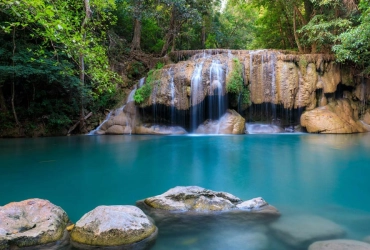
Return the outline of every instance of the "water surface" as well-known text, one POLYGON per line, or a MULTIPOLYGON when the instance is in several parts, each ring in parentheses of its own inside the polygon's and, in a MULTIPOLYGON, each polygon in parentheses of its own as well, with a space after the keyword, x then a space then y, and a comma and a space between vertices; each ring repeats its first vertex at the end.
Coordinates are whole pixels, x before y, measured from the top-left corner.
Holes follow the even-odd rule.
MULTIPOLYGON (((27 139, 0 139, 0 206, 10 202, 33 198, 42 198, 62 207, 74 223, 85 213, 100 205, 134 205, 137 200, 163 193, 173 187, 180 185, 198 185, 212 190, 229 192, 245 200, 260 196, 280 210, 283 215, 295 213, 315 214, 329 219, 343 226, 347 232, 347 238, 360 239, 370 234, 370 134, 340 135, 279 134, 275 135, 213 136, 87 136, 27 139)), ((247 246, 235 244, 238 239, 230 241, 230 235, 237 237, 241 230, 227 226, 212 225, 187 228, 183 231, 169 228, 169 225, 162 225, 158 239, 153 249, 261 249, 253 244, 247 246)), ((289 249, 268 235, 268 227, 260 230, 267 234, 270 249, 289 249)))

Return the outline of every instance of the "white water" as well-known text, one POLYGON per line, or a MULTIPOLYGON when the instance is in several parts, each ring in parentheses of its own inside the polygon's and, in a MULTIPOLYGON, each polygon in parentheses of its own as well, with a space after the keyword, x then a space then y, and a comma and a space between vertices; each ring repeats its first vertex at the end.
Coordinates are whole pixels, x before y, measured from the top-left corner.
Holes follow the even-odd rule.
MULTIPOLYGON (((119 108, 114 110, 110 112, 102 123, 95 129, 89 132, 88 135, 92 135, 99 134, 98 130, 99 131, 103 125, 113 117, 118 115, 122 112, 124 112, 124 109, 127 103, 134 101, 134 95, 137 89, 136 86, 130 93, 124 105, 119 108)), ((132 133, 132 129, 128 121, 128 119, 126 119, 126 127, 130 128, 130 134, 132 133)))
POLYGON ((146 78, 144 77, 139 80, 138 88, 140 88, 144 85, 146 78))
POLYGON ((216 116, 218 120, 219 117, 220 118, 224 111, 225 104, 223 96, 225 92, 224 88, 225 84, 225 71, 223 66, 220 62, 219 60, 213 60, 210 69, 210 88, 213 93, 211 93, 209 100, 210 100, 209 115, 211 117, 216 116), (217 96, 215 98, 213 95, 214 92, 217 96), (217 105, 217 108, 215 109, 214 105, 217 105), (213 114, 213 111, 217 112, 215 113, 217 114, 213 114))
POLYGON ((172 68, 171 67, 168 71, 169 78, 170 82, 169 87, 170 87, 171 103, 171 123, 174 123, 175 119, 175 90, 174 77, 174 73, 172 68))
POLYGON ((204 61, 201 61, 201 62, 197 64, 192 76, 191 83, 191 104, 192 108, 191 121, 191 126, 192 130, 195 130, 198 124, 200 118, 199 109, 195 106, 200 103, 199 97, 198 96, 201 91, 203 91, 202 78, 202 73, 203 65, 204 61))

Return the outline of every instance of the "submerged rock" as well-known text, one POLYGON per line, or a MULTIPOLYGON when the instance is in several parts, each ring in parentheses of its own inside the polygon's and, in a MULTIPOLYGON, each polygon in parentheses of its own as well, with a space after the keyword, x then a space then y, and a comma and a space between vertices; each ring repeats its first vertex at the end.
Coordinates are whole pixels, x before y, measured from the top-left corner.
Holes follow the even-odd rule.
POLYGON ((132 206, 100 206, 86 214, 77 222, 71 233, 72 244, 78 247, 88 248, 88 246, 125 246, 135 244, 135 249, 143 249, 154 240, 157 234, 157 228, 151 221, 139 208, 132 206))
POLYGON ((195 214, 208 214, 214 212, 237 212, 258 213, 265 214, 268 216, 277 217, 280 215, 279 211, 260 197, 249 200, 244 202, 234 195, 224 192, 218 192, 206 189, 196 186, 179 186, 169 190, 163 194, 148 198, 143 201, 138 201, 138 205, 143 204, 152 209, 184 213, 189 212, 195 214))
POLYGON ((346 99, 342 99, 340 100, 334 101, 323 107, 320 107, 310 111, 305 112, 301 117, 301 125, 306 128, 308 132, 313 133, 351 133, 368 132, 361 122, 355 117, 355 113, 353 107, 350 102, 346 99))
POLYGON ((177 135, 182 134, 186 134, 187 132, 184 128, 177 126, 156 125, 153 124, 145 124, 137 126, 136 125, 135 132, 136 134, 140 134, 157 135, 170 135, 172 134, 177 135))
POLYGON ((337 240, 319 241, 314 243, 309 246, 308 250, 370 250, 370 244, 364 242, 352 240, 342 239, 337 240))
POLYGON ((295 248, 301 249, 305 249, 312 243, 319 240, 325 240, 341 238, 346 234, 343 228, 337 224, 327 219, 318 216, 310 215, 296 215, 294 216, 287 216, 282 217, 277 221, 271 224, 271 228, 276 237, 288 245, 295 248))
POLYGON ((234 110, 227 110, 226 112, 219 120, 215 121, 211 121, 209 120, 204 123, 197 128, 196 133, 201 134, 243 134, 244 132, 245 123, 245 119, 239 114, 234 110))
MULTIPOLYGON (((7 249, 17 247, 25 247, 43 245, 50 243, 56 243, 62 239, 65 233, 65 229, 69 221, 68 217, 65 211, 47 200, 37 199, 30 199, 19 202, 13 202, 1 207, 0 208, 0 249, 7 249)), ((50 245, 44 249, 51 249, 50 245)))

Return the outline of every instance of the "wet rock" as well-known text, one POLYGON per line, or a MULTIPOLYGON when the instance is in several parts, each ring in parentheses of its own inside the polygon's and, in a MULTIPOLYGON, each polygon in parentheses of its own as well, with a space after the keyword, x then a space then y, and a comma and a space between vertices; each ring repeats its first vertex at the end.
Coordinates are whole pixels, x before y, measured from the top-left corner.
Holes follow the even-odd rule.
POLYGON ((341 238, 346 234, 343 228, 337 224, 331 221, 321 217, 312 215, 296 215, 294 216, 286 216, 282 217, 277 221, 271 224, 271 229, 275 236, 282 241, 288 245, 295 248, 302 249, 306 248, 312 243, 319 240, 325 240, 341 238))
POLYGON ((140 125, 136 126, 135 131, 136 134, 141 134, 160 135, 169 135, 173 134, 177 135, 182 134, 187 134, 187 132, 184 128, 177 126, 156 125, 150 124, 142 124, 144 125, 140 125))
POLYGON ((319 241, 314 243, 309 246, 308 250, 370 250, 370 244, 368 244, 364 242, 352 240, 342 239, 337 240, 319 241))
POLYGON ((136 249, 143 249, 154 240, 157 234, 157 228, 151 221, 139 208, 132 206, 99 206, 82 217, 71 231, 71 239, 74 246, 86 248, 96 246, 128 246, 135 244, 136 249), (140 246, 136 245, 140 242, 140 246))
POLYGON ((365 82, 364 80, 364 82, 358 85, 357 86, 354 92, 354 94, 358 99, 359 100, 363 102, 367 100, 370 100, 370 81, 365 82))
POLYGON ((227 110, 226 112, 219 120, 215 121, 211 121, 209 120, 204 123, 197 128, 196 133, 203 134, 244 134, 245 120, 243 117, 234 110, 227 110))
POLYGON ((317 87, 322 87, 324 93, 334 93, 336 90, 338 85, 341 81, 341 77, 340 68, 339 64, 338 64, 334 62, 327 62, 325 63, 324 72, 319 73, 318 85, 321 85, 317 87))
MULTIPOLYGON (((69 221, 68 217, 64 210, 46 200, 38 199, 31 199, 19 202, 13 202, 1 207, 0 208, 0 249, 9 249, 9 247, 25 247, 43 245, 50 243, 58 244, 58 241, 62 240, 65 233, 65 229, 69 221)), ((50 245, 45 249, 50 249, 51 245, 50 245)))
POLYGON ((308 132, 313 133, 352 133, 367 132, 367 131, 359 120, 356 119, 356 114, 350 102, 346 99, 340 99, 342 100, 333 101, 324 107, 320 107, 310 111, 305 112, 301 117, 301 125, 306 128, 308 132))
POLYGON ((267 134, 280 133, 285 131, 280 127, 276 125, 268 124, 246 124, 246 133, 249 134, 267 134))
POLYGON ((138 204, 143 204, 152 209, 177 212, 190 212, 194 214, 208 214, 214 212, 237 212, 266 214, 267 216, 278 217, 280 214, 277 209, 270 205, 260 197, 249 200, 244 202, 234 195, 224 192, 218 192, 206 189, 196 186, 179 186, 169 190, 163 194, 148 198, 143 201, 139 201, 138 204))
POLYGON ((364 116, 363 119, 363 120, 366 124, 370 125, 370 110, 367 110, 367 111, 364 116))

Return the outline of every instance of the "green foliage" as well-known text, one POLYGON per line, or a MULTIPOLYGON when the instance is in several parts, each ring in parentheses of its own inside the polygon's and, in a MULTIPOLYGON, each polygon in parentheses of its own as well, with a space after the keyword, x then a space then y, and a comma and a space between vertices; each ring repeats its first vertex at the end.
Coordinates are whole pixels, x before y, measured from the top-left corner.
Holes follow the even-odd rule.
POLYGON ((134 95, 134 97, 135 103, 140 104, 147 100, 150 96, 152 91, 154 79, 153 73, 154 74, 156 70, 152 70, 154 69, 150 70, 146 79, 146 81, 144 85, 141 88, 137 89, 134 95))
POLYGON ((221 13, 216 13, 213 18, 211 34, 208 35, 206 42, 206 48, 218 48, 241 49, 249 49, 255 37, 255 23, 258 14, 255 8, 250 4, 246 2, 232 1, 228 1, 225 10, 221 13))
POLYGON ((230 77, 226 87, 227 91, 227 92, 239 95, 242 92, 244 83, 243 80, 242 74, 243 74, 242 64, 240 63, 238 59, 234 58, 236 59, 233 59, 233 69, 231 73, 230 72, 230 77))
POLYGON ((155 68, 158 70, 158 69, 162 69, 163 68, 165 64, 163 62, 159 62, 157 63, 155 68))
POLYGON ((370 75, 370 5, 369 1, 361 0, 360 5, 360 9, 362 13, 361 17, 359 18, 360 24, 347 30, 347 31, 343 33, 338 36, 338 40, 339 44, 333 46, 333 50, 336 54, 338 62, 343 62, 350 61, 355 63, 364 69, 364 74, 370 75))
POLYGON ((244 105, 245 104, 249 104, 250 102, 250 96, 249 89, 244 85, 243 74, 243 69, 242 65, 239 61, 238 59, 234 58, 233 61, 233 69, 231 73, 230 72, 230 77, 227 83, 226 88, 227 92, 233 94, 232 98, 239 100, 240 103, 244 105))
POLYGON ((297 33, 302 34, 303 44, 309 45, 314 44, 317 46, 318 51, 330 51, 332 46, 335 42, 336 38, 336 34, 343 32, 350 27, 351 23, 349 20, 340 18, 331 18, 326 15, 316 15, 311 19, 309 23, 301 28, 297 33))

